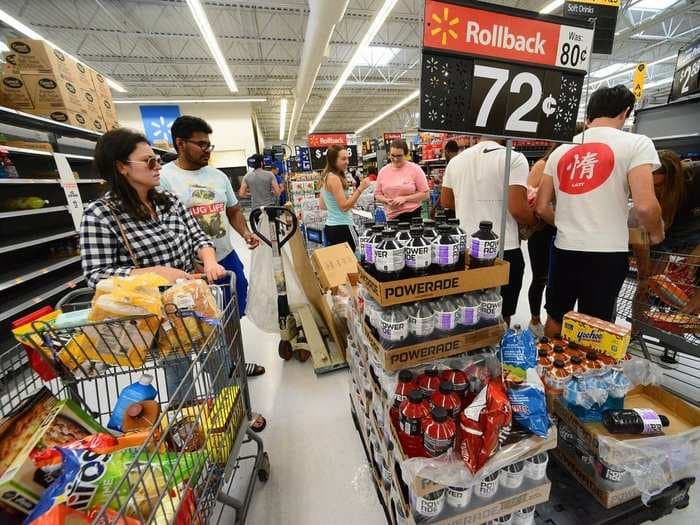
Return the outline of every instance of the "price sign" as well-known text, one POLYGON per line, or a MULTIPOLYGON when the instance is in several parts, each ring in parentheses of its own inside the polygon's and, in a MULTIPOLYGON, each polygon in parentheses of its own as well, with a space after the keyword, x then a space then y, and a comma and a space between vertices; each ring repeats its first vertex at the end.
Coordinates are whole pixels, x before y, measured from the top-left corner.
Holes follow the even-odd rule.
POLYGON ((388 153, 390 148, 389 149, 390 143, 394 140, 401 140, 403 135, 399 132, 394 132, 392 133, 384 133, 383 135, 383 139, 385 147, 385 151, 388 153))
POLYGON ((595 20, 595 30, 592 50, 594 53, 611 54, 613 46, 619 7, 620 7, 620 0, 567 0, 564 4, 564 16, 583 19, 590 21, 595 20))
POLYGON ((311 168, 314 170, 320 170, 324 168, 326 160, 325 158, 327 148, 331 146, 336 145, 345 147, 348 153, 349 161, 349 166, 358 166, 357 142, 355 134, 337 133, 328 133, 324 134, 312 134, 308 135, 307 140, 309 146, 311 168))
POLYGON ((700 37, 697 40, 686 46, 680 49, 678 54, 669 101, 670 101, 696 93, 700 91, 700 82, 699 78, 700 66, 700 37))
POLYGON ((482 4, 477 7, 469 7, 431 0, 426 0, 424 41, 421 84, 421 129, 428 131, 444 131, 512 137, 540 138, 561 141, 570 141, 574 133, 583 80, 590 61, 593 33, 588 22, 582 21, 579 27, 561 23, 562 19, 542 18, 530 12, 482 4))
POLYGON ((311 166, 312 170, 321 170, 325 167, 326 159, 326 155, 327 147, 309 147, 310 154, 310 158, 311 166))
POLYGON ((62 188, 63 188, 66 197, 68 209, 71 214, 75 229, 79 230, 83 212, 83 204, 73 172, 65 155, 58 153, 52 153, 58 170, 62 188))

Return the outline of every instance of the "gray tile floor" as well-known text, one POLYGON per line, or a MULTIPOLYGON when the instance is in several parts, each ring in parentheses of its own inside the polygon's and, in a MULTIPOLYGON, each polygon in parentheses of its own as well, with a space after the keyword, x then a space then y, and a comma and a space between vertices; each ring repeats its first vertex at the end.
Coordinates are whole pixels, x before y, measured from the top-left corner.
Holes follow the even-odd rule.
MULTIPOLYGON (((268 428, 262 433, 271 461, 271 478, 266 484, 258 483, 248 518, 248 523, 258 525, 300 524, 377 525, 385 523, 384 514, 377 500, 368 472, 363 450, 350 417, 347 373, 342 371, 319 377, 315 376, 310 363, 284 362, 277 356, 278 335, 261 332, 250 321, 243 319, 243 334, 247 360, 263 363, 267 370, 266 375, 250 380, 253 408, 268 417, 268 428)), ((700 523, 700 491, 696 483, 689 508, 662 519, 657 523, 679 525, 700 523)), ((529 319, 526 291, 524 287, 514 321, 527 326, 529 319)), ((248 265, 247 250, 237 237, 236 248, 248 265)), ((226 512, 221 523, 231 523, 231 514, 226 512)), ((524 280, 525 286, 530 283, 529 265, 524 280)))

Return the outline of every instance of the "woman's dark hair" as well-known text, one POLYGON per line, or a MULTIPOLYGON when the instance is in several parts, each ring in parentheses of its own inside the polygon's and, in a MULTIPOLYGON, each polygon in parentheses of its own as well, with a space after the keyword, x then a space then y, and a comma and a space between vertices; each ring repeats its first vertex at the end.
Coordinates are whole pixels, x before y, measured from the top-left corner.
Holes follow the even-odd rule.
POLYGON ((619 84, 612 87, 602 87, 596 90, 591 96, 588 103, 586 115, 587 120, 590 122, 597 118, 604 117, 613 118, 629 109, 630 113, 634 108, 636 101, 634 94, 624 85, 619 84))
MULTIPOLYGON (((111 191, 111 202, 119 209, 128 214, 131 218, 139 220, 147 220, 150 216, 150 211, 141 201, 136 191, 129 183, 125 176, 120 173, 117 167, 118 160, 125 163, 129 160, 129 156, 140 143, 149 143, 144 135, 128 128, 118 128, 107 132, 98 139, 94 153, 94 165, 98 174, 109 183, 111 191)), ((152 188, 148 194, 148 199, 168 210, 172 204, 171 200, 165 195, 152 188)))
POLYGON ((408 146, 405 140, 400 139, 396 139, 391 141, 390 145, 390 149, 393 148, 398 149, 402 149, 404 153, 404 155, 407 155, 409 150, 408 146))
POLYGON ((664 149, 657 152, 662 166, 654 172, 664 174, 664 181, 658 199, 661 207, 664 224, 667 231, 673 223, 678 209, 685 198, 686 186, 686 171, 682 164, 679 156, 673 151, 664 149))
POLYGON ((345 146, 333 145, 328 148, 326 154, 326 164, 321 177, 323 186, 325 187, 327 176, 330 174, 336 174, 340 179, 344 190, 348 189, 349 185, 344 173, 340 172, 337 166, 338 157, 341 151, 346 151, 345 146))
POLYGON ((190 139, 194 133, 199 132, 210 134, 212 133, 212 129, 205 120, 194 116, 183 115, 177 118, 173 123, 171 127, 171 134, 174 148, 177 150, 177 144, 176 139, 180 138, 184 140, 190 139))

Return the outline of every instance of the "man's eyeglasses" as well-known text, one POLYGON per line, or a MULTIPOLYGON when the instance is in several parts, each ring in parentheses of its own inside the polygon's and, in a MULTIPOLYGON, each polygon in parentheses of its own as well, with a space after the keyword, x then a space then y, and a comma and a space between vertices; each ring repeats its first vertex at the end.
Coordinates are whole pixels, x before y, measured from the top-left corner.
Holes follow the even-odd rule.
POLYGON ((203 141, 197 141, 187 140, 186 138, 185 142, 188 142, 197 145, 202 151, 206 152, 210 152, 214 150, 215 146, 209 142, 203 141))
POLYGON ((150 156, 145 160, 127 160, 126 163, 135 163, 146 164, 148 169, 154 170, 156 166, 160 166, 162 162, 160 156, 156 155, 154 156, 150 156))

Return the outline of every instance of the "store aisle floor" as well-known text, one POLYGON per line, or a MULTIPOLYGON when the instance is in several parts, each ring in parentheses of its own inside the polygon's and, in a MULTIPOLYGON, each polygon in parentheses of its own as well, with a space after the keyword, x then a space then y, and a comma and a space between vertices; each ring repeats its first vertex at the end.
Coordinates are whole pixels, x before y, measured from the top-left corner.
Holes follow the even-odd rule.
MULTIPOLYGON (((271 474, 268 483, 257 483, 247 522, 256 525, 297 525, 318 524, 349 525, 381 525, 387 522, 373 488, 363 450, 350 415, 347 372, 341 371, 316 377, 309 362, 303 364, 296 361, 283 362, 277 355, 278 334, 270 334, 258 330, 253 323, 244 318, 242 324, 246 360, 258 362, 267 368, 266 374, 249 381, 253 409, 268 418, 268 426, 261 434, 271 462, 271 474)), ((697 483, 694 488, 690 508, 656 522, 661 524, 686 525, 695 522, 700 494, 697 483)), ((527 267, 515 321, 525 326, 530 322, 526 287, 531 280, 527 267)), ((234 245, 249 271, 249 252, 237 237, 234 245)), ((221 524, 231 523, 231 514, 225 511, 221 524)), ((240 474, 248 475, 250 465, 244 465, 240 474)), ((243 448, 245 453, 253 448, 243 448)))

